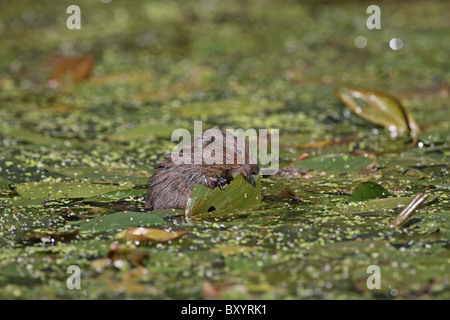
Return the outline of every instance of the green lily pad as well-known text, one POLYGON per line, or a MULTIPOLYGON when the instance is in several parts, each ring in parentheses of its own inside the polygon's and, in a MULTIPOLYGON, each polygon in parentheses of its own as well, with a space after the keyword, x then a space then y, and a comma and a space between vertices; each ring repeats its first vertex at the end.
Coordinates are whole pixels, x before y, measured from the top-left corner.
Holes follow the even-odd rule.
POLYGON ((81 232, 99 233, 114 230, 130 228, 134 227, 147 226, 156 224, 160 224, 164 223, 164 219, 157 214, 141 212, 118 212, 116 213, 110 214, 102 216, 85 221, 79 223, 81 232))
POLYGON ((373 163, 373 159, 362 155, 342 155, 330 154, 328 155, 320 156, 308 158, 302 160, 295 163, 294 167, 300 169, 306 169, 321 170, 329 172, 331 171, 350 172, 354 172, 359 171, 368 167, 373 163))
POLYGON ((119 189, 119 186, 72 182, 43 182, 37 183, 34 182, 30 183, 26 183, 16 184, 17 190, 20 196, 8 200, 7 205, 11 206, 15 205, 20 206, 26 206, 39 205, 47 199, 62 199, 85 198, 93 197, 104 193, 119 189))
POLYGON ((169 232, 164 230, 153 228, 130 228, 126 229, 115 235, 115 239, 123 241, 138 241, 141 243, 161 243, 170 241, 178 239, 187 234, 190 230, 175 231, 169 232))
POLYGON ((368 89, 361 90, 348 88, 344 88, 334 92, 335 96, 351 111, 356 115, 367 121, 384 127, 395 133, 402 134, 409 134, 413 137, 417 137, 420 132, 420 127, 409 112, 396 97, 386 93, 368 89))
POLYGON ((387 189, 386 189, 382 186, 376 183, 371 181, 367 181, 367 182, 362 183, 353 191, 352 196, 350 201, 363 201, 373 199, 386 198, 392 195, 391 194, 387 189))
POLYGON ((48 183, 46 182, 36 183, 31 183, 16 184, 17 190, 21 196, 29 198, 39 198, 43 197, 56 198, 73 198, 88 197, 119 189, 119 186, 105 185, 89 184, 73 182, 48 183))
POLYGON ((192 191, 185 208, 185 212, 187 216, 191 216, 210 211, 217 211, 227 209, 243 209, 253 207, 261 203, 261 177, 259 174, 255 180, 256 184, 255 187, 248 183, 241 174, 235 176, 233 181, 223 190, 219 188, 212 189, 202 185, 196 185, 192 191))

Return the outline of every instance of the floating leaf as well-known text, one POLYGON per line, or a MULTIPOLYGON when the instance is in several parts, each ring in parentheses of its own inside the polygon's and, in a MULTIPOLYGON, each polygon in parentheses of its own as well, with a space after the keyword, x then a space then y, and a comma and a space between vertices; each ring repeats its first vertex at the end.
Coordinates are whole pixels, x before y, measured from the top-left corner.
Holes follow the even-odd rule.
POLYGON ((152 228, 146 228, 141 227, 137 228, 130 228, 125 230, 115 235, 116 239, 128 241, 137 241, 140 243, 160 243, 178 239, 180 238, 189 232, 188 230, 178 231, 169 232, 164 230, 152 228))
POLYGON ((148 253, 144 251, 140 250, 134 250, 128 247, 121 245, 117 243, 110 244, 110 246, 108 251, 106 255, 106 259, 111 261, 114 263, 115 261, 125 259, 130 262, 133 266, 137 267, 141 266, 142 261, 148 257, 148 253))
POLYGON ((212 189, 202 185, 197 184, 192 191, 185 208, 185 212, 187 216, 190 216, 212 211, 217 211, 225 209, 243 209, 253 207, 261 203, 261 177, 259 174, 255 180, 256 184, 255 187, 248 183, 241 174, 235 176, 233 181, 223 189, 218 188, 212 189))
POLYGON ((156 224, 161 224, 165 220, 156 214, 149 213, 127 212, 119 212, 95 218, 80 223, 80 232, 91 232, 96 233, 108 231, 113 230, 123 229, 142 226, 146 226, 156 224))
POLYGON ((371 199, 387 198, 387 197, 391 196, 391 193, 386 189, 382 186, 374 182, 369 181, 361 183, 354 191, 353 190, 352 196, 350 201, 363 201, 371 199))
POLYGON ((419 126, 409 112, 396 97, 386 93, 368 89, 359 90, 348 88, 344 88, 334 92, 335 96, 351 111, 358 116, 367 121, 386 128, 396 135, 399 134, 408 134, 416 139, 420 131, 419 126))
POLYGON ((307 158, 302 160, 295 163, 294 167, 298 169, 308 169, 328 171, 353 172, 362 170, 372 166, 374 164, 374 160, 370 157, 365 155, 348 155, 346 154, 342 155, 331 154, 327 155, 307 158))
POLYGON ((98 185, 75 182, 42 182, 38 183, 34 182, 17 184, 16 183, 18 194, 19 192, 20 197, 16 197, 8 200, 7 205, 10 206, 14 205, 21 206, 39 205, 48 199, 61 199, 86 198, 91 197, 120 188, 119 186, 107 185, 98 185))

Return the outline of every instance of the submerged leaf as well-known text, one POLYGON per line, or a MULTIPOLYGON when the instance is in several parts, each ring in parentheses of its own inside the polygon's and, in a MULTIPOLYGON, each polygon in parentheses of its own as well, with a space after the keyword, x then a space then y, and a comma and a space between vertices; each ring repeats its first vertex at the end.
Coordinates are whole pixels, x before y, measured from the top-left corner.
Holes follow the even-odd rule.
POLYGON ((374 182, 369 181, 361 183, 354 191, 353 190, 352 196, 350 201, 363 201, 373 199, 386 198, 392 195, 391 194, 387 189, 386 189, 382 186, 374 182))
POLYGON ((259 174, 255 180, 256 184, 255 187, 248 183, 241 174, 235 176, 233 181, 223 190, 219 188, 212 189, 202 185, 197 184, 192 191, 185 207, 185 215, 190 216, 212 211, 217 211, 225 209, 243 209, 253 207, 261 203, 261 177, 259 174))
POLYGON ((365 89, 360 90, 348 88, 344 88, 334 92, 334 95, 351 111, 358 116, 367 121, 384 127, 388 129, 394 134, 408 134, 416 139, 420 131, 419 126, 406 108, 401 103, 397 98, 389 94, 375 90, 365 89))

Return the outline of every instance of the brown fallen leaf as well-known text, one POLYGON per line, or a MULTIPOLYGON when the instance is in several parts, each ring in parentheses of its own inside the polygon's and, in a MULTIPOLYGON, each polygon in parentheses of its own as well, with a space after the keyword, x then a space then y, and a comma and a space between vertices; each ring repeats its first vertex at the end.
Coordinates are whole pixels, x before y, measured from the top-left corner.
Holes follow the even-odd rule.
POLYGON ((144 269, 142 262, 148 257, 148 253, 144 251, 140 250, 133 249, 129 247, 116 243, 112 243, 110 246, 105 258, 101 258, 93 260, 91 264, 91 269, 98 273, 101 273, 107 269, 120 265, 126 261, 132 266, 137 269, 144 269))
POLYGON ((148 257, 148 253, 143 251, 131 249, 131 248, 115 243, 111 244, 108 252, 106 255, 106 259, 113 263, 118 260, 126 260, 132 265, 136 267, 140 267, 142 265, 141 262, 148 257))
POLYGON ((72 83, 73 83, 89 79, 91 73, 93 69, 94 63, 94 59, 89 55, 83 55, 79 56, 73 56, 61 57, 56 59, 56 64, 53 69, 52 72, 47 81, 47 86, 51 89, 55 89, 59 87, 62 81, 66 76, 71 75, 71 79, 72 83))
POLYGON ((142 243, 160 243, 178 239, 180 238, 189 232, 188 230, 177 231, 169 232, 164 230, 152 228, 137 227, 139 228, 129 228, 124 230, 116 235, 116 239, 126 241, 132 241, 142 243))

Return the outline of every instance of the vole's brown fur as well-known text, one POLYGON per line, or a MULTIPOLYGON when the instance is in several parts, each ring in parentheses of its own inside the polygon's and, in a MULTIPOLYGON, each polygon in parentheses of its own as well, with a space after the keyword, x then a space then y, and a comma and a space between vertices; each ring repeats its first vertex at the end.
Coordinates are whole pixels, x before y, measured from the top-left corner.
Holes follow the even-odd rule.
MULTIPOLYGON (((200 164, 194 164, 194 146, 195 142, 190 145, 191 155, 191 163, 185 164, 175 164, 170 154, 162 162, 158 164, 156 171, 150 179, 147 194, 146 209, 155 210, 171 208, 180 209, 184 209, 187 201, 192 190, 196 184, 201 184, 213 189, 217 187, 224 189, 237 173, 241 173, 248 182, 254 185, 253 175, 259 173, 259 167, 248 149, 247 145, 239 142, 233 135, 227 135, 224 131, 215 130, 215 134, 223 137, 223 164, 208 164, 204 161, 200 164), (233 149, 231 154, 226 152, 226 144, 227 138, 233 149), (245 154, 245 162, 239 164, 238 157, 245 154)), ((211 135, 202 134, 202 150, 215 140, 209 141, 211 135)))

